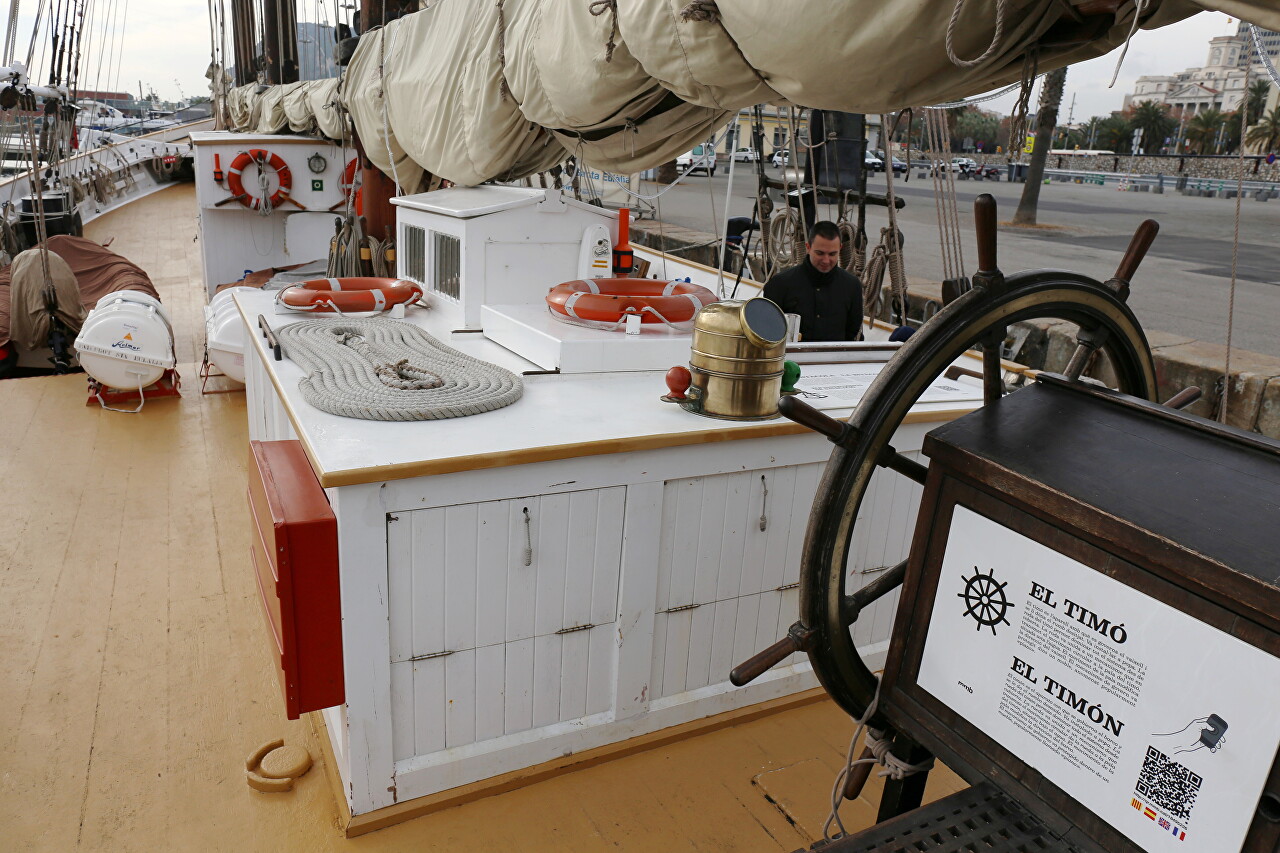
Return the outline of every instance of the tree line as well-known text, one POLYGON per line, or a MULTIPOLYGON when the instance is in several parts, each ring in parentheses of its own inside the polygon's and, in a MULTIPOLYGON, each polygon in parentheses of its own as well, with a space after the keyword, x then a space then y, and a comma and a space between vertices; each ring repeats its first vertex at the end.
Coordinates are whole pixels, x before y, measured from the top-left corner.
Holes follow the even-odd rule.
MULTIPOLYGON (((1095 116, 1077 126, 1056 125, 1051 146, 1056 149, 1108 150, 1120 154, 1229 154, 1239 152, 1241 121, 1239 110, 1227 111, 1211 108, 1193 115, 1153 101, 1143 101, 1124 111, 1105 116, 1095 116), (1141 130, 1137 153, 1133 150, 1136 130, 1141 130)), ((971 105, 947 111, 951 153, 996 153, 1009 151, 1010 118, 971 105)), ((1248 148, 1261 153, 1280 152, 1280 106, 1267 112, 1265 107, 1270 91, 1269 80, 1254 80, 1244 101, 1249 129, 1245 138, 1248 148)), ((918 117, 911 123, 910 142, 913 149, 924 151, 923 119, 918 117)), ((899 133, 899 141, 905 141, 905 133, 899 133)))

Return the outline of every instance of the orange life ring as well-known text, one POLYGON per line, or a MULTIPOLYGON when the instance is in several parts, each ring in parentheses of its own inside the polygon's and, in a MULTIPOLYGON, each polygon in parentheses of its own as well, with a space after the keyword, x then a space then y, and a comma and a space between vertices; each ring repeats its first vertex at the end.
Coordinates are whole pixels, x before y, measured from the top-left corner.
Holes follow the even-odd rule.
POLYGON ((707 288, 687 282, 647 279, 619 278, 577 279, 553 287, 545 298, 553 317, 564 321, 584 325, 614 327, 619 326, 627 315, 638 314, 643 324, 664 323, 671 325, 690 323, 701 308, 718 300, 717 296, 707 288))
POLYGON ((290 309, 302 311, 335 312, 339 313, 379 311, 420 298, 425 294, 422 287, 415 282, 385 277, 353 277, 349 278, 331 278, 305 281, 282 290, 276 299, 290 309))
POLYGON ((238 197, 241 204, 248 208, 256 210, 261 208, 264 200, 245 189, 241 176, 242 170, 250 164, 255 164, 260 171, 269 165, 275 171, 279 187, 270 198, 270 204, 273 208, 279 206, 287 196, 292 184, 291 172, 286 162, 278 155, 263 149, 251 149, 236 156, 227 173, 227 186, 233 197, 238 197))

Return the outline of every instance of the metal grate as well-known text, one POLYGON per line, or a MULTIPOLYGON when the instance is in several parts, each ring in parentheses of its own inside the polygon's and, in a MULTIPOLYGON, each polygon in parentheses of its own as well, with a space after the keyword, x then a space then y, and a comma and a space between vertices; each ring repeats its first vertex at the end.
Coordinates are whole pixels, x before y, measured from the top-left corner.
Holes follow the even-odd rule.
POLYGON ((402 239, 403 249, 399 256, 402 260, 400 275, 424 284, 426 279, 425 240, 425 232, 423 228, 411 225, 404 225, 402 239))
POLYGON ((431 235, 432 239, 432 276, 428 285, 432 291, 455 300, 460 298, 460 239, 451 235, 444 234, 432 231, 431 235))
POLYGON ((1077 853, 1077 849, 1054 835, 1038 820, 1006 795, 989 783, 983 783, 881 823, 855 834, 812 846, 811 851, 823 853, 953 853, 1077 853))

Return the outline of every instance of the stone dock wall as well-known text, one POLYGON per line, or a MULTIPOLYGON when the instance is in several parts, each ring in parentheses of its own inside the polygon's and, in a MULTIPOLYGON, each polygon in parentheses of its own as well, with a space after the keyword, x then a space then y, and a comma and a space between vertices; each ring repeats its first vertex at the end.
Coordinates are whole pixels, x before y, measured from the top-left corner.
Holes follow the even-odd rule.
MULTIPOLYGON (((1173 181, 1182 176, 1194 179, 1235 180, 1240 161, 1235 156, 1207 157, 1198 156, 1154 155, 1135 156, 1123 155, 1058 155, 1050 154, 1046 161, 1046 168, 1078 171, 1117 172, 1145 175, 1164 175, 1173 181)), ((1245 180, 1280 183, 1280 158, 1268 165, 1264 157, 1245 156, 1245 180)), ((1004 167, 1006 163, 1005 155, 977 154, 968 156, 981 163, 1004 167)))

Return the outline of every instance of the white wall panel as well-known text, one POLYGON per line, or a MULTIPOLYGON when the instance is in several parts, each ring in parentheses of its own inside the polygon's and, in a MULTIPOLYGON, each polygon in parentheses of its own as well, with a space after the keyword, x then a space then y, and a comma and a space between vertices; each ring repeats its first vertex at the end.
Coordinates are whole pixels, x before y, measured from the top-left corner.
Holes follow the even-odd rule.
POLYGON ((615 679, 614 623, 617 606, 626 488, 613 488, 407 511, 388 514, 389 630, 392 665, 392 750, 397 761, 544 727, 610 710, 615 679))

